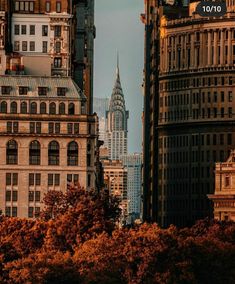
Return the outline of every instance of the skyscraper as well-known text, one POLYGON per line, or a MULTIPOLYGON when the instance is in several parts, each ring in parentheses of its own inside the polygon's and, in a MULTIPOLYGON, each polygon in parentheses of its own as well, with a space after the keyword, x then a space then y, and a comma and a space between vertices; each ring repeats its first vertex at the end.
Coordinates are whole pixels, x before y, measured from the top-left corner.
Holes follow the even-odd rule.
POLYGON ((109 158, 112 160, 118 160, 121 155, 127 154, 127 145, 128 123, 129 113, 130 112, 126 111, 125 102, 123 91, 121 86, 119 70, 119 62, 117 61, 116 77, 114 86, 110 102, 109 109, 107 113, 107 137, 109 153, 109 158))
POLYGON ((220 18, 208 18, 199 16, 196 12, 196 5, 193 1, 188 7, 176 6, 159 6, 158 1, 150 0, 145 2, 146 11, 142 18, 146 26, 145 41, 145 72, 144 83, 145 91, 144 116, 144 219, 156 221, 163 226, 167 226, 173 223, 180 226, 190 225, 199 219, 212 215, 213 211, 206 194, 214 193, 214 168, 215 162, 224 161, 228 156, 229 152, 234 146, 235 139, 234 116, 235 101, 234 94, 235 49, 233 47, 233 41, 235 37, 234 4, 227 0, 227 14, 220 18))
POLYGON ((142 177, 142 154, 136 153, 132 154, 130 154, 121 156, 121 160, 123 164, 123 165, 127 171, 127 203, 128 201, 127 211, 129 219, 129 222, 132 223, 135 219, 139 219, 140 218, 141 208, 141 199, 142 177))
POLYGON ((108 111, 109 107, 109 99, 107 98, 94 98, 94 112, 98 115, 99 121, 99 140, 104 141, 104 146, 106 146, 106 125, 106 112, 108 111))

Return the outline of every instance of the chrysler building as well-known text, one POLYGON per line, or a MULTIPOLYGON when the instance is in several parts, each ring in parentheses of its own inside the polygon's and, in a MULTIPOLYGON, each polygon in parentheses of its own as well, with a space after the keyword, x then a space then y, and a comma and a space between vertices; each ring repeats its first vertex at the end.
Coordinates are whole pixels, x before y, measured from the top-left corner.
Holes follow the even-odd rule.
POLYGON ((116 78, 110 102, 109 109, 106 115, 107 119, 107 140, 109 152, 109 158, 112 160, 119 160, 121 155, 127 154, 127 134, 128 132, 127 121, 129 117, 129 111, 126 111, 125 102, 120 80, 119 65, 119 60, 117 60, 116 78))

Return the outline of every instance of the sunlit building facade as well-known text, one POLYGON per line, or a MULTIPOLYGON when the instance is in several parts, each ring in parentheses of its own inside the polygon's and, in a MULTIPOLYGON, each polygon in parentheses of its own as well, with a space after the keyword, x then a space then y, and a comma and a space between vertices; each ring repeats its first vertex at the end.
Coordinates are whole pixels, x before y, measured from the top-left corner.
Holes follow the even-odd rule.
POLYGON ((221 18, 203 18, 195 13, 196 3, 190 3, 189 7, 174 7, 166 6, 158 7, 157 1, 146 1, 146 13, 141 17, 146 26, 146 49, 144 86, 145 90, 144 129, 145 133, 144 148, 144 212, 144 219, 157 221, 165 227, 173 223, 179 226, 192 225, 196 220, 213 215, 213 209, 206 195, 214 192, 214 162, 225 161, 234 145, 235 141, 234 115, 235 101, 234 93, 235 89, 235 47, 234 43, 235 37, 235 6, 228 2, 228 13, 221 18))

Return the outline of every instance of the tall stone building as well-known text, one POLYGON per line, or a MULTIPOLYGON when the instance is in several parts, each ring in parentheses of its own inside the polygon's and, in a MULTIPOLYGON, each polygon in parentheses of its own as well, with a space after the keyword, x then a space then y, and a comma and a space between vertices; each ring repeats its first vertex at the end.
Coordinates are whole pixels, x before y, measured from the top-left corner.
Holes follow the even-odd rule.
POLYGON ((106 113, 107 119, 107 138, 109 154, 109 160, 119 160, 121 155, 127 154, 127 146, 128 123, 129 113, 130 112, 126 111, 125 102, 123 91, 121 86, 119 70, 119 64, 117 64, 115 84, 114 85, 109 107, 109 111, 106 113))
POLYGON ((94 23, 94 0, 63 0, 57 1, 53 0, 49 1, 43 0, 28 1, 16 0, 1 0, 0 5, 0 54, 1 58, 0 65, 0 74, 51 76, 71 76, 79 87, 86 94, 88 111, 91 115, 93 111, 93 61, 95 30, 94 23))
POLYGON ((220 163, 216 163, 215 172, 215 190, 214 194, 208 194, 209 199, 213 202, 214 208, 214 218, 218 220, 228 220, 235 221, 235 152, 231 151, 228 159, 224 162, 220 163))
POLYGON ((1 191, 0 196, 0 207, 8 216, 33 217, 34 212, 40 210, 44 193, 51 189, 67 190, 67 184, 79 184, 85 188, 96 188, 96 153, 98 149, 98 120, 97 116, 87 114, 86 107, 86 97, 71 78, 67 78, 23 76, 0 76, 0 153, 1 157, 0 168, 1 191))
POLYGON ((127 211, 128 215, 129 223, 133 223, 136 219, 140 219, 141 213, 141 199, 142 177, 142 154, 136 153, 132 154, 129 154, 121 156, 121 160, 123 164, 123 165, 127 171, 127 203, 128 201, 127 211))
POLYGON ((235 139, 234 116, 235 100, 234 96, 235 88, 235 48, 234 44, 235 34, 235 5, 227 0, 228 13, 220 18, 204 18, 195 13, 197 3, 190 3, 189 7, 173 6, 159 6, 156 0, 145 0, 145 14, 141 17, 146 26, 145 41, 145 65, 144 88, 145 92, 144 113, 144 167, 143 172, 144 182, 144 219, 157 221, 163 226, 167 226, 173 223, 180 226, 190 225, 199 219, 212 215, 213 211, 206 195, 214 192, 214 163, 225 160, 234 147, 235 139))

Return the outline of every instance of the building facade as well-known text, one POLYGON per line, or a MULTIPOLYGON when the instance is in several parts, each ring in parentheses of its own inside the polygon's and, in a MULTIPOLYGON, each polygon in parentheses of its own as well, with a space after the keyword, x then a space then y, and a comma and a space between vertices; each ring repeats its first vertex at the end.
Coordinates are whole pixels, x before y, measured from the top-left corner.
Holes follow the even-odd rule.
POLYGON ((229 158, 225 162, 221 163, 216 163, 215 172, 215 189, 214 193, 207 196, 213 202, 214 208, 214 218, 218 220, 224 220, 228 221, 230 220, 235 221, 235 152, 231 151, 229 158))
POLYGON ((145 105, 145 117, 144 124, 146 135, 144 146, 144 173, 149 172, 144 182, 144 218, 158 221, 163 226, 168 226, 172 223, 181 226, 191 225, 197 220, 208 216, 212 216, 213 210, 206 195, 214 192, 214 162, 225 161, 234 145, 235 133, 234 123, 235 61, 235 48, 234 44, 235 34, 234 16, 235 6, 228 2, 228 13, 220 19, 216 18, 203 18, 195 13, 196 3, 190 3, 189 7, 158 7, 157 1, 146 1, 146 12, 143 18, 146 25, 145 105), (159 72, 154 71, 157 65, 159 72), (150 141, 151 149, 147 149, 150 141))
POLYGON ((99 139, 104 142, 104 146, 106 147, 107 146, 106 129, 106 112, 108 111, 109 107, 109 99, 107 98, 94 98, 94 112, 98 115, 99 121, 99 139))
POLYGON ((129 113, 126 109, 124 96, 120 80, 119 68, 119 64, 117 64, 116 77, 114 86, 111 98, 108 112, 106 113, 107 121, 107 129, 106 134, 109 152, 109 160, 119 160, 121 155, 127 154, 128 140, 128 123, 129 113))
POLYGON ((10 76, 0 76, 0 138, 0 153, 1 157, 0 168, 1 191, 0 196, 0 207, 6 215, 22 217, 34 217, 34 213, 40 210, 44 193, 52 189, 65 191, 70 184, 79 184, 85 188, 96 188, 96 153, 98 149, 98 120, 97 116, 87 114, 86 105, 86 97, 71 78, 66 77, 10 76))
POLYGON ((128 214, 127 213, 128 206, 127 193, 127 170, 124 166, 122 162, 117 160, 113 161, 107 160, 103 160, 102 163, 104 171, 104 178, 106 186, 112 196, 116 196, 119 199, 120 203, 120 207, 122 211, 121 222, 122 224, 126 223, 128 214))
POLYGON ((141 203, 142 175, 142 154, 134 153, 136 154, 130 154, 121 156, 121 160, 126 170, 127 168, 127 196, 128 206, 127 210, 129 221, 129 223, 133 223, 135 219, 140 219, 141 215, 141 203))
POLYGON ((42 0, 30 1, 2 0, 0 4, 0 54, 1 58, 0 67, 0 74, 51 76, 71 76, 79 87, 85 94, 87 98, 87 106, 89 114, 93 114, 93 61, 95 30, 94 23, 94 0, 77 1, 73 0, 50 1, 42 0))

